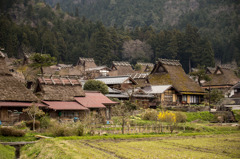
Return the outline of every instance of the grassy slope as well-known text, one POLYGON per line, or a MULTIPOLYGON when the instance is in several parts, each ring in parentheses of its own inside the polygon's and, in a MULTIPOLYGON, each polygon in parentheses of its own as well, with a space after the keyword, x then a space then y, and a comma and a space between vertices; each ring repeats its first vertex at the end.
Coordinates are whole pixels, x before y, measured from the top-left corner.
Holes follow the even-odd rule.
POLYGON ((5 146, 1 144, 0 145, 0 159, 14 159, 15 157, 15 148, 10 146, 5 146))

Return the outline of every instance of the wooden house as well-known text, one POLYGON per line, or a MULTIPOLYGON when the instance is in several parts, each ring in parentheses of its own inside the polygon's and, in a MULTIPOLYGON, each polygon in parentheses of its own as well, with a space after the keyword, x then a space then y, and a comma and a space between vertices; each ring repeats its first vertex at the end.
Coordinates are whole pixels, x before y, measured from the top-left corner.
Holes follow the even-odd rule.
POLYGON ((234 98, 239 98, 240 100, 240 81, 237 83, 229 89, 229 94, 230 92, 229 97, 234 98))
POLYGON ((41 103, 40 104, 38 103, 39 99, 29 90, 25 87, 23 83, 18 81, 17 79, 13 77, 11 73, 9 72, 5 62, 5 56, 0 51, 0 118, 1 122, 5 123, 13 123, 17 121, 29 119, 27 114, 22 112, 24 108, 31 107, 32 103, 36 103, 39 107, 45 107, 45 105, 41 103))
POLYGON ((77 65, 83 66, 84 70, 91 68, 94 68, 98 66, 96 65, 95 62, 93 58, 87 58, 79 57, 79 59, 77 63, 77 65))
POLYGON ((120 76, 130 74, 135 72, 132 67, 130 63, 129 62, 119 61, 113 61, 112 64, 111 69, 112 71, 108 74, 111 76, 120 76))
POLYGON ((156 97, 156 102, 160 103, 158 104, 169 105, 176 105, 177 103, 177 98, 179 97, 177 97, 179 93, 177 91, 173 86, 169 85, 149 85, 151 86, 147 86, 142 89, 145 93, 153 95, 156 97))
POLYGON ((85 91, 85 96, 83 97, 75 97, 75 100, 86 108, 91 109, 89 110, 94 111, 101 114, 101 115, 106 117, 107 120, 111 119, 111 107, 117 104, 117 102, 112 101, 107 97, 102 94, 102 93, 95 91, 85 91))
POLYGON ((101 81, 107 85, 108 87, 113 88, 119 90, 126 90, 132 88, 137 85, 137 82, 130 77, 128 76, 111 76, 109 77, 103 77, 95 78, 95 80, 101 81))
POLYGON ((139 71, 138 72, 142 73, 151 72, 154 66, 154 64, 153 63, 149 63, 137 62, 137 66, 138 65, 141 67, 139 71))
POLYGON ((204 83, 202 87, 205 89, 209 89, 210 86, 210 89, 214 89, 227 90, 236 84, 240 81, 240 77, 239 79, 234 72, 234 71, 229 68, 223 67, 218 66, 214 72, 215 73, 209 74, 209 75, 211 79, 209 82, 204 83))
POLYGON ((86 95, 82 89, 82 86, 80 80, 76 78, 63 77, 57 76, 51 76, 49 77, 39 77, 37 83, 37 85, 35 89, 35 93, 44 103, 48 105, 48 112, 50 116, 51 117, 56 118, 60 118, 64 119, 76 117, 81 118, 83 118, 88 109, 80 104, 75 100, 75 97, 82 97, 86 95))
POLYGON ((152 71, 148 77, 148 79, 151 85, 172 85, 176 90, 178 92, 177 97, 177 103, 188 104, 198 104, 202 102, 204 93, 205 93, 203 89, 191 79, 188 76, 184 71, 182 67, 182 66, 178 60, 160 59, 158 59, 152 71))

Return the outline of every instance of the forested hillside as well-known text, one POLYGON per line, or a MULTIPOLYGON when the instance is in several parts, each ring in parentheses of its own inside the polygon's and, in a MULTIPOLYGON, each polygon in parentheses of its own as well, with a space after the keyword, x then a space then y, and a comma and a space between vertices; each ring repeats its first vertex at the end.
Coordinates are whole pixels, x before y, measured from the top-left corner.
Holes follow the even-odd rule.
MULTIPOLYGON (((31 53, 35 52, 52 54, 51 55, 57 57, 58 62, 71 63, 75 64, 79 57, 93 57, 98 65, 109 65, 112 60, 126 60, 134 64, 138 61, 150 62, 154 63, 157 58, 167 58, 180 60, 187 72, 190 63, 193 68, 198 65, 207 66, 214 66, 214 51, 208 37, 201 34, 202 30, 192 25, 186 25, 180 29, 172 27, 168 29, 157 29, 151 26, 137 26, 131 29, 121 26, 104 26, 101 21, 92 22, 85 17, 79 16, 76 11, 76 15, 70 15, 64 12, 62 8, 62 4, 56 3, 53 8, 39 0, 3 0, 0 5, 1 11, 0 20, 1 24, 0 31, 0 47, 5 48, 5 52, 10 56, 21 58, 24 53, 31 53)), ((230 60, 235 59, 239 60, 239 48, 238 41, 240 38, 234 35, 234 40, 222 41, 217 41, 222 43, 228 47, 228 43, 232 43, 231 47, 236 51, 231 54, 225 54, 230 60)), ((93 0, 91 1, 80 1, 85 6, 93 6, 99 4, 93 0)), ((218 40, 226 38, 221 36, 218 40)), ((215 56, 218 55, 215 51, 215 56)), ((65 1, 70 3, 72 1, 65 1)), ((157 3, 159 1, 152 1, 157 3)), ((224 50, 218 49, 224 52, 224 50)))
POLYGON ((82 16, 94 21, 100 20, 107 26, 112 26, 116 25, 122 27, 133 28, 143 26, 152 26, 155 30, 160 31, 164 29, 168 30, 171 29, 178 29, 183 31, 188 23, 198 28, 200 35, 206 37, 212 43, 216 58, 220 60, 224 63, 237 59, 238 64, 240 64, 240 39, 240 1, 236 0, 183 0, 179 1, 169 0, 99 0, 49 0, 45 1, 52 6, 59 4, 63 10, 68 12, 73 15, 82 16))

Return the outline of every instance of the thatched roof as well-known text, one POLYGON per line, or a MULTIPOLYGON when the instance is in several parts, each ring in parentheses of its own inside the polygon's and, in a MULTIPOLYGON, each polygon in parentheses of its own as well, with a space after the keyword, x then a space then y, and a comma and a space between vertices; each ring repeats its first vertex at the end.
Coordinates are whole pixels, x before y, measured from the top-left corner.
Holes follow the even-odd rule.
POLYGON ((188 76, 184 71, 182 67, 182 66, 178 60, 159 59, 155 65, 150 75, 149 76, 149 80, 150 84, 155 85, 171 85, 179 92, 183 94, 192 93, 204 93, 204 90, 197 84, 191 79, 188 76))
POLYGON ((85 69, 92 68, 98 67, 97 66, 95 63, 93 58, 87 58, 79 57, 79 59, 77 63, 77 65, 85 66, 84 67, 85 69))
POLYGON ((232 86, 239 82, 240 80, 236 75, 232 69, 231 71, 231 69, 218 66, 215 71, 214 73, 209 75, 211 77, 211 81, 204 83, 203 86, 232 86))
POLYGON ((141 70, 138 72, 151 72, 154 66, 154 64, 152 63, 148 63, 138 62, 137 64, 141 66, 141 70))
POLYGON ((206 73, 209 74, 213 74, 215 72, 216 68, 211 67, 207 67, 206 69, 206 73))
POLYGON ((38 101, 37 97, 29 90, 25 87, 23 83, 20 82, 11 75, 6 66, 5 59, 5 55, 4 57, 2 53, 0 53, 0 101, 16 101, 29 102, 38 101))
POLYGON ((133 71, 132 67, 129 62, 119 61, 113 61, 111 69, 114 71, 117 71, 117 74, 118 76, 123 75, 128 75, 126 74, 134 73, 134 69, 133 71))
POLYGON ((74 97, 78 97, 85 96, 84 91, 83 93, 82 86, 80 80, 75 78, 61 77, 39 77, 38 80, 38 84, 36 89, 35 92, 40 95, 40 98, 44 100, 59 101, 73 101, 74 99, 74 97))
POLYGON ((11 74, 8 69, 6 65, 5 57, 4 53, 0 51, 0 75, 11 75, 11 74))

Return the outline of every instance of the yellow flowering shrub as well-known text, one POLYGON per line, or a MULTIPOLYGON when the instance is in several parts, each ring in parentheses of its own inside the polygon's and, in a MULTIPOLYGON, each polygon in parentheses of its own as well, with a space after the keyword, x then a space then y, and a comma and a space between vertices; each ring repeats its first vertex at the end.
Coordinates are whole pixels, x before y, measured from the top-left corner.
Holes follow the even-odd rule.
POLYGON ((158 119, 163 122, 174 123, 176 123, 176 114, 172 112, 164 111, 160 112, 158 115, 158 119))

